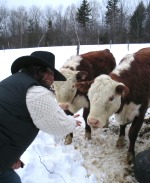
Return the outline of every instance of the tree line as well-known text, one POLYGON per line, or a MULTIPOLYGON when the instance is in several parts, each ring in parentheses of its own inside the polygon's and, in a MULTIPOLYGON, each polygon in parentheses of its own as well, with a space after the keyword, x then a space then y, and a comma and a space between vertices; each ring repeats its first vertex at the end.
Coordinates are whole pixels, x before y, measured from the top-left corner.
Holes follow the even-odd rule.
POLYGON ((145 43, 150 42, 150 0, 147 0, 147 3, 140 1, 136 5, 129 6, 126 0, 104 0, 100 2, 97 0, 82 0, 78 8, 75 4, 69 6, 64 9, 61 5, 54 9, 50 6, 45 7, 45 9, 40 8, 35 5, 27 9, 25 6, 20 6, 14 9, 8 8, 6 3, 0 4, 0 49, 39 47, 56 46, 79 45, 109 44, 110 43, 114 44, 125 43, 145 43))

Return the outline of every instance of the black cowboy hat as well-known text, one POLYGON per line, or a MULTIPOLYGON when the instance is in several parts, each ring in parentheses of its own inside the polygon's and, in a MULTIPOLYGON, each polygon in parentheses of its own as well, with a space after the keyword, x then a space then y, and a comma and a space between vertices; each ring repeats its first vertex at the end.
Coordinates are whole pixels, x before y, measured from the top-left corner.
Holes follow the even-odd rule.
POLYGON ((49 68, 54 72, 54 80, 57 81, 66 81, 66 79, 59 71, 55 69, 55 57, 53 53, 45 51, 36 51, 31 54, 32 55, 27 56, 23 56, 16 59, 12 64, 11 68, 11 72, 12 74, 16 73, 21 69, 27 67, 31 65, 42 66, 49 68))

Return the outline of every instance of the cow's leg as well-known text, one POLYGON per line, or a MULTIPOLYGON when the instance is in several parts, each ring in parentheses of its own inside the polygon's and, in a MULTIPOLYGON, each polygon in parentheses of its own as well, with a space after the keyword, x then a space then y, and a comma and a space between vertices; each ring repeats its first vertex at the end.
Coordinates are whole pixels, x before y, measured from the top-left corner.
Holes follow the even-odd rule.
POLYGON ((89 112, 89 108, 84 108, 83 111, 83 117, 85 121, 85 139, 86 139, 90 140, 91 138, 91 128, 87 123, 87 119, 89 112))
POLYGON ((135 156, 135 143, 139 132, 142 126, 144 119, 144 118, 148 105, 145 105, 145 104, 141 106, 139 110, 139 116, 137 116, 135 117, 129 130, 128 136, 129 138, 129 146, 127 155, 127 159, 126 159, 128 164, 131 164, 132 163, 135 156))
POLYGON ((135 156, 135 152, 134 147, 135 149, 135 144, 138 134, 138 133, 140 130, 143 123, 144 117, 144 115, 142 119, 139 119, 139 117, 135 117, 134 121, 132 123, 131 128, 130 126, 128 137, 129 135, 129 146, 126 161, 127 159, 127 163, 130 164, 132 163, 135 156))
MULTIPOLYGON (((73 133, 68 134, 65 138, 65 144, 68 145, 72 143, 73 135, 73 133)), ((73 115, 73 113, 69 112, 71 111, 65 110, 63 111, 68 115, 73 115)))
POLYGON ((124 147, 125 143, 125 134, 126 124, 124 125, 120 125, 120 132, 118 140, 116 145, 119 149, 120 148, 124 147))

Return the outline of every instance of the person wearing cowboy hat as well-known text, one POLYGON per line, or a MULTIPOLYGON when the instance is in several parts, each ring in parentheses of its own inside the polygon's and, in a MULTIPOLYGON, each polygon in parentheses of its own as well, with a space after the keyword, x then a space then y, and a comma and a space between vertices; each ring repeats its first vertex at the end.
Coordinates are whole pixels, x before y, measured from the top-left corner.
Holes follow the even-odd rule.
POLYGON ((0 183, 22 183, 19 175, 13 170, 24 166, 23 162, 20 159, 21 156, 29 146, 35 138, 40 130, 49 134, 62 137, 74 131, 76 127, 81 125, 81 122, 75 119, 76 116, 67 116, 57 103, 54 93, 51 88, 52 83, 55 81, 65 81, 66 79, 59 71, 55 69, 55 56, 51 52, 43 51, 34 51, 31 55, 27 56, 23 56, 18 58, 12 63, 11 68, 11 73, 13 74, 0 82, 0 183))

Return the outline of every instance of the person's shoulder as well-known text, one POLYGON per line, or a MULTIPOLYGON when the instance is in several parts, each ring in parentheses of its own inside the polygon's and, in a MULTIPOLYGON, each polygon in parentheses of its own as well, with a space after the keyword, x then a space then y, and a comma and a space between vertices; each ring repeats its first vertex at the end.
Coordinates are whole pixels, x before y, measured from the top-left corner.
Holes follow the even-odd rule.
POLYGON ((45 92, 49 92, 50 91, 46 88, 42 86, 35 86, 35 85, 31 87, 28 89, 28 92, 40 93, 43 92, 41 93, 45 92))
POLYGON ((29 88, 27 92, 26 99, 29 100, 34 100, 38 99, 38 101, 41 97, 42 99, 42 96, 50 95, 51 92, 46 88, 41 86, 33 86, 29 88))

